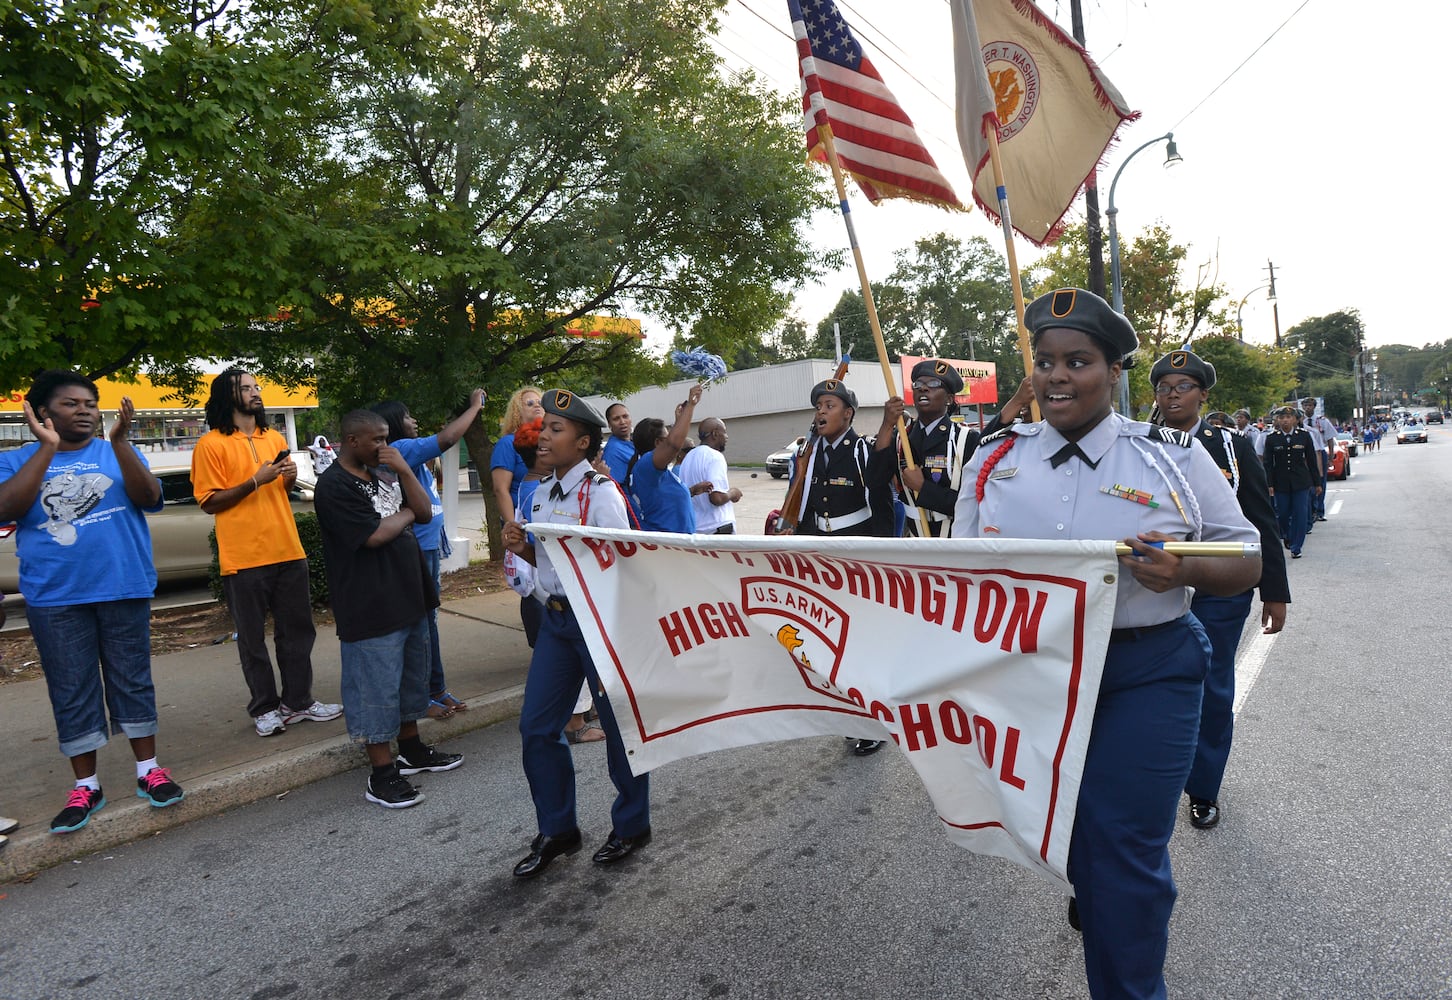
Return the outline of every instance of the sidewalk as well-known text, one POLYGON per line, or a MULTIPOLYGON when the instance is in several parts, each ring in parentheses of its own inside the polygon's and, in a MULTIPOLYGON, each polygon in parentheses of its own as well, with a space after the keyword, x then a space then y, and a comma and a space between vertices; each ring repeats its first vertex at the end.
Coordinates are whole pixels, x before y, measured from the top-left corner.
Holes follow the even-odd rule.
MULTIPOLYGON (((28 681, 0 687, 0 725, 7 747, 6 779, 0 787, 0 813, 22 822, 0 854, 0 884, 36 871, 298 787, 328 776, 364 767, 363 751, 348 740, 344 721, 294 723, 284 734, 259 739, 246 712, 247 693, 234 645, 207 646, 157 657, 152 662, 159 714, 158 757, 187 792, 183 803, 157 810, 136 796, 134 763, 125 737, 115 737, 100 751, 98 772, 108 802, 82 830, 62 836, 49 833, 49 821, 63 806, 74 781, 67 760, 60 754, 44 681, 28 681)), ((449 689, 471 707, 446 720, 421 721, 421 737, 431 744, 518 715, 530 654, 519 619, 518 595, 506 590, 447 602, 440 608, 439 631, 449 689)), ((315 699, 339 703, 340 650, 333 627, 320 627, 313 653, 315 699)))

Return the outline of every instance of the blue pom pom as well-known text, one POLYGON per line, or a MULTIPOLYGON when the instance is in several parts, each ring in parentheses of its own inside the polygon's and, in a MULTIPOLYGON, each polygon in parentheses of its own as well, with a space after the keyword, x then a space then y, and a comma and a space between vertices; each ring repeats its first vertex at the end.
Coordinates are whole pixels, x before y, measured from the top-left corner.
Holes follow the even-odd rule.
POLYGON ((727 366, 722 358, 697 347, 687 351, 671 351, 670 359, 684 376, 708 382, 724 378, 727 373, 727 366))

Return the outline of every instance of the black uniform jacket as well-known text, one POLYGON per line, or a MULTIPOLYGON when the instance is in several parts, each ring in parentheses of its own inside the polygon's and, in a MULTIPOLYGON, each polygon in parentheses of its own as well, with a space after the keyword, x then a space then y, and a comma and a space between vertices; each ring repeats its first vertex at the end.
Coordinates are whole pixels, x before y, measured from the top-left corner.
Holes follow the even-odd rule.
POLYGON ((1232 429, 1228 433, 1235 455, 1227 455, 1224 435, 1203 419, 1193 433, 1195 438, 1207 451, 1235 489, 1242 512, 1260 534, 1263 572, 1259 583, 1261 602, 1289 603, 1291 599, 1284 553, 1279 534, 1277 520, 1268 491, 1266 476, 1250 440, 1232 429))
POLYGON ((1308 490, 1321 481, 1317 453, 1311 435, 1303 429, 1297 429, 1289 434, 1277 431, 1267 435, 1264 445, 1264 459, 1269 489, 1291 491, 1308 490))

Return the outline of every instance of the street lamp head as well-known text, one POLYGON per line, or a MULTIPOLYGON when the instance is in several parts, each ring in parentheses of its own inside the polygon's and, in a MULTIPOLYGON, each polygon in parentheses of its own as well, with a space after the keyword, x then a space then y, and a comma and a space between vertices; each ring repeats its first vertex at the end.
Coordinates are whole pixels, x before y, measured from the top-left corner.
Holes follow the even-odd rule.
POLYGON ((1275 290, 1272 284, 1268 289, 1267 301, 1276 302, 1276 295, 1275 290))
POLYGON ((1166 158, 1163 165, 1167 169, 1183 162, 1173 138, 1173 134, 1171 133, 1166 136, 1167 143, 1166 150, 1166 158))

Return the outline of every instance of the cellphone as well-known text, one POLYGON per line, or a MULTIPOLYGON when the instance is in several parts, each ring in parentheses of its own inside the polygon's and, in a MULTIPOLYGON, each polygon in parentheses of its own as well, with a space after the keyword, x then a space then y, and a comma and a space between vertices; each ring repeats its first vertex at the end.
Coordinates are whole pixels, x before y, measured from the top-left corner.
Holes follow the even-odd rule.
POLYGON ((282 450, 272 462, 273 465, 278 465, 290 457, 290 450, 282 450))

